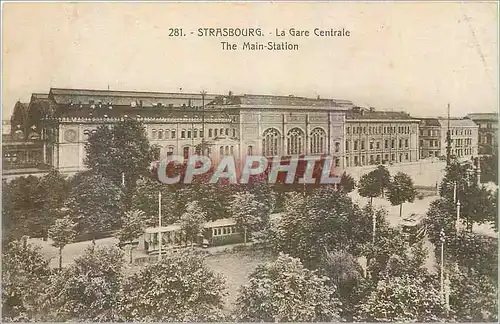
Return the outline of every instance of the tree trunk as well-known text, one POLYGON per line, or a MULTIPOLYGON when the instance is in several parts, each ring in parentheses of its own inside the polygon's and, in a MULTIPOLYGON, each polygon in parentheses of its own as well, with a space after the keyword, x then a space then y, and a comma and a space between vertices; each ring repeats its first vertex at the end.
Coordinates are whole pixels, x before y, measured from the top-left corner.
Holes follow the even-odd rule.
POLYGON ((400 219, 402 216, 402 202, 400 205, 400 219))
POLYGON ((247 229, 245 226, 244 231, 244 243, 246 246, 247 240, 247 229))
POLYGON ((59 269, 62 270, 62 253, 63 247, 60 247, 59 252, 59 269))
POLYGON ((370 197, 370 205, 372 205, 373 197, 370 197))

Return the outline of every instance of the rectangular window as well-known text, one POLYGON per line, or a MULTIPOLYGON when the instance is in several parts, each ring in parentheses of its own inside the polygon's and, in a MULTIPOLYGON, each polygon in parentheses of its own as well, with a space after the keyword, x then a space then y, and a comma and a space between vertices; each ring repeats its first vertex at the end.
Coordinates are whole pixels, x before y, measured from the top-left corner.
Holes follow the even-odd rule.
POLYGON ((387 149, 388 147, 388 140, 385 140, 384 144, 384 148, 387 149))
POLYGON ((163 132, 164 131, 160 130, 158 132, 158 139, 163 139, 163 132))
POLYGON ((335 152, 337 152, 337 154, 340 150, 340 142, 336 142, 335 145, 335 152))
POLYGON ((403 147, 402 143, 402 139, 399 139, 399 148, 402 148, 403 147))
POLYGON ((353 150, 356 151, 358 148, 358 140, 355 140, 354 142, 354 146, 353 150))
POLYGON ((198 130, 195 129, 193 132, 193 138, 197 138, 198 134, 198 130))
POLYGON ((348 135, 349 133, 350 135, 350 127, 347 127, 346 131, 348 135))
POLYGON ((187 133, 187 138, 191 138, 191 130, 188 130, 187 133))
POLYGON ((208 137, 212 137, 212 129, 209 129, 208 136, 208 137))
POLYGON ((363 154, 361 157, 361 164, 364 165, 365 165, 365 157, 363 154))
POLYGON ((394 149, 395 147, 395 140, 392 140, 391 143, 391 148, 394 149))
POLYGON ((350 150, 349 145, 349 141, 346 140, 345 144, 345 148, 346 152, 349 152, 349 148, 350 150))
POLYGON ((218 133, 218 129, 214 129, 214 137, 217 137, 218 133))
POLYGON ((405 148, 408 148, 409 147, 409 143, 408 139, 405 139, 405 148))
POLYGON ((235 137, 236 137, 236 130, 234 129, 232 129, 232 136, 235 137))
POLYGON ((361 150, 365 150, 365 142, 363 139, 361 142, 361 150))
POLYGON ((409 155, 407 152, 405 155, 405 159, 408 160, 409 159, 409 155))
POLYGON ((376 144, 376 148, 377 150, 380 149, 380 142, 377 141, 376 144))
POLYGON ((175 139, 176 135, 176 131, 174 130, 172 130, 171 133, 171 138, 174 139, 175 139))
POLYGON ((229 130, 227 127, 225 130, 225 135, 228 136, 229 136, 229 130))
POLYGON ((199 135, 202 139, 204 136, 204 134, 203 130, 201 130, 199 131, 199 135))
POLYGON ((185 137, 185 130, 182 130, 181 133, 181 138, 184 139, 185 137))
POLYGON ((373 142, 370 142, 370 146, 369 144, 370 150, 373 150, 373 142))
POLYGON ((354 159, 354 165, 357 166, 358 166, 358 156, 355 156, 354 159))

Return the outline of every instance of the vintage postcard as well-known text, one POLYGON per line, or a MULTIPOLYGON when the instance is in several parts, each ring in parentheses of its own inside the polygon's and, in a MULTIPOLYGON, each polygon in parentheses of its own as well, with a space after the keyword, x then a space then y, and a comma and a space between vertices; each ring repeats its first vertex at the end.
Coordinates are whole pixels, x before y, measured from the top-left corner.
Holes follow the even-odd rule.
POLYGON ((498 3, 494 1, 392 2, 2 2, 2 258, 2 322, 498 322, 498 3))

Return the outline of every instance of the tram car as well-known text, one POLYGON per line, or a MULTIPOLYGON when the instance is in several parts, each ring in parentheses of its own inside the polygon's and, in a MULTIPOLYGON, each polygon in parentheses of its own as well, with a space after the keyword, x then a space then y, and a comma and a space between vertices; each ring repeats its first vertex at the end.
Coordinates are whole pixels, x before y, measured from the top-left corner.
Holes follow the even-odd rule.
MULTIPOLYGON (((205 223, 203 232, 197 240, 193 242, 195 246, 200 246, 205 247, 239 243, 244 241, 243 233, 237 226, 236 222, 230 218, 226 218, 205 223)), ((146 229, 142 241, 144 252, 151 254, 157 254, 159 249, 159 233, 161 233, 162 241, 162 251, 173 250, 191 245, 190 240, 189 242, 178 223, 162 227, 151 227, 146 229)))

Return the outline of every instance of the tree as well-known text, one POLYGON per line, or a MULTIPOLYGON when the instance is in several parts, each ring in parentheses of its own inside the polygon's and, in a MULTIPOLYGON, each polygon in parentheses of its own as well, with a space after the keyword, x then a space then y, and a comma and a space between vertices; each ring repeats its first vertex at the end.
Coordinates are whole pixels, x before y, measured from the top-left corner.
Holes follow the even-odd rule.
POLYGON ((402 215, 402 204, 406 202, 413 202, 416 196, 416 191, 413 185, 413 181, 406 173, 398 172, 394 177, 389 187, 389 193, 388 198, 392 205, 400 205, 400 218, 402 215))
POLYGON ((120 246, 129 245, 129 251, 130 263, 132 263, 132 245, 133 241, 139 237, 144 231, 146 225, 145 222, 145 215, 143 211, 139 210, 131 210, 133 211, 128 211, 123 214, 121 222, 121 229, 114 235, 118 238, 120 246))
POLYGON ((39 178, 31 175, 27 177, 21 177, 14 179, 9 183, 3 181, 2 204, 2 228, 6 238, 14 240, 21 239, 22 236, 27 235, 34 237, 42 237, 46 223, 41 219, 40 211, 43 205, 43 198, 46 193, 40 192, 39 178))
POLYGON ((345 172, 343 172, 343 173, 340 180, 339 186, 341 191, 345 192, 343 193, 348 193, 354 190, 355 186, 355 181, 353 177, 345 172))
POLYGON ((87 167, 94 172, 109 179, 116 185, 120 185, 122 180, 122 174, 125 174, 125 184, 130 191, 135 187, 136 180, 142 175, 146 175, 151 162, 158 158, 156 149, 150 146, 144 125, 139 121, 129 118, 120 121, 112 127, 104 126, 98 127, 96 132, 90 135, 85 145, 86 157, 84 162, 87 167))
POLYGON ((358 186, 358 190, 359 194, 363 197, 370 198, 370 204, 372 204, 373 197, 379 196, 382 189, 382 185, 379 181, 374 171, 363 175, 360 179, 358 186))
POLYGON ((283 252, 300 259, 308 267, 317 267, 325 250, 343 250, 357 256, 360 252, 360 247, 372 239, 372 216, 364 212, 345 194, 330 187, 317 188, 311 195, 304 197, 295 193, 290 194, 285 203, 285 209, 278 224, 273 240, 273 249, 278 252, 283 252))
POLYGON ((75 228, 76 224, 68 217, 66 217, 61 219, 57 219, 54 224, 50 227, 49 232, 49 236, 53 241, 53 246, 59 248, 59 269, 62 269, 62 253, 63 249, 66 245, 71 243, 74 241, 76 234, 75 228))
POLYGON ((40 211, 42 230, 41 230, 43 239, 47 238, 49 228, 53 225, 56 220, 64 216, 62 210, 64 203, 68 196, 70 190, 70 186, 65 176, 55 169, 51 169, 51 171, 40 179, 39 184, 39 189, 42 194, 43 192, 42 201, 42 205, 40 211))
POLYGON ((73 264, 54 275, 51 281, 49 292, 51 307, 55 313, 56 321, 121 321, 119 310, 122 286, 123 251, 115 247, 88 246, 83 255, 74 260, 73 264))
POLYGON ((269 210, 264 203, 257 201, 254 195, 246 192, 238 193, 233 197, 230 209, 232 218, 236 221, 237 225, 244 230, 244 242, 247 243, 247 232, 250 231, 252 232, 261 230, 267 227, 269 220, 269 210))
POLYGON ((77 175, 77 180, 72 181, 74 184, 67 202, 67 206, 69 215, 77 224, 77 233, 90 233, 94 241, 97 233, 116 229, 120 226, 119 222, 122 206, 122 192, 120 188, 107 179, 97 174, 87 174, 83 175, 77 175))
POLYGON ((191 250, 166 255, 158 262, 146 266, 126 279, 124 286, 123 300, 121 310, 125 321, 140 321, 179 322, 190 321, 194 322, 217 321, 222 319, 223 296, 225 295, 223 278, 208 268, 200 255, 191 250))
POLYGON ((181 217, 180 221, 180 225, 185 234, 187 239, 191 241, 192 248, 197 239, 203 232, 204 224, 206 222, 207 214, 201 209, 199 203, 196 201, 187 204, 186 210, 181 217))
POLYGON ((3 247, 2 264, 2 319, 5 321, 42 321, 46 320, 44 316, 47 310, 44 305, 45 298, 44 294, 48 285, 50 273, 49 262, 40 252, 40 248, 20 241, 13 241, 3 247))
POLYGON ((461 322, 498 322, 498 297, 497 284, 494 280, 487 276, 481 275, 476 272, 465 271, 461 268, 451 272, 450 281, 450 306, 451 312, 455 320, 461 322))
POLYGON ((171 224, 177 221, 185 210, 185 202, 182 200, 178 191, 174 186, 164 184, 147 176, 145 177, 141 177, 137 182, 132 198, 132 205, 136 209, 143 211, 146 215, 144 220, 147 226, 158 226, 158 193, 161 192, 162 224, 171 224))
POLYGON ((376 169, 373 171, 376 179, 377 179, 380 186, 380 193, 383 197, 384 196, 385 190, 388 189, 391 183, 391 178, 390 173, 386 166, 379 164, 376 169))
POLYGON ((411 321, 424 322, 430 321, 435 322, 445 317, 445 307, 440 297, 439 290, 433 282, 421 277, 415 277, 407 275, 392 277, 379 281, 375 289, 363 300, 359 306, 359 316, 358 320, 369 322, 386 322, 390 321, 401 322, 409 322, 411 321))
POLYGON ((302 322, 325 321, 339 321, 340 301, 334 296, 335 292, 334 287, 328 285, 329 279, 305 268, 299 260, 281 253, 276 261, 259 266, 250 276, 249 283, 241 287, 236 304, 236 316, 239 321, 274 322, 302 322))

